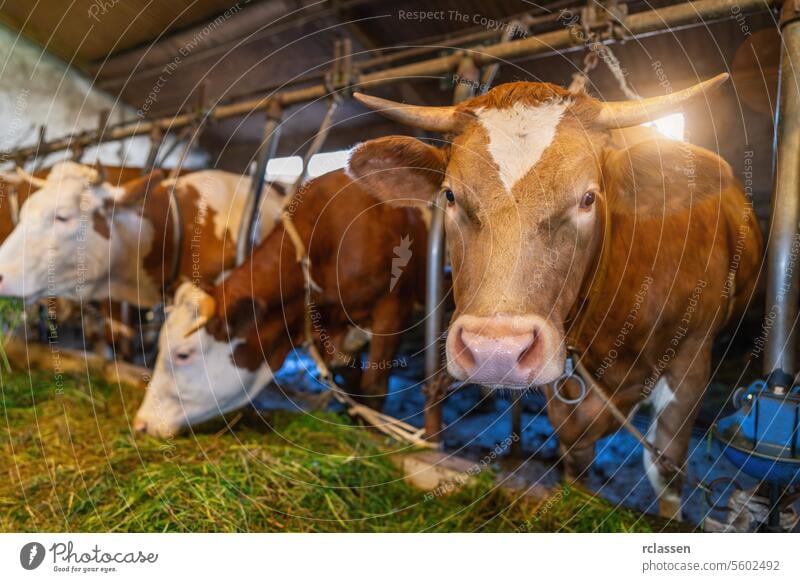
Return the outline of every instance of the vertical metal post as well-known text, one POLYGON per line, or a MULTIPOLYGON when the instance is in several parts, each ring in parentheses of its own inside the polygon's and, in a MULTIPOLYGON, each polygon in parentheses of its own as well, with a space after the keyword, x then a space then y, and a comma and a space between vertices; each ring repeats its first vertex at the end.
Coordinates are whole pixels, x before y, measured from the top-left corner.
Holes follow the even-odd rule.
MULTIPOLYGON (((46 142, 46 125, 40 125, 39 128, 37 149, 41 149, 46 142)), ((34 158, 31 170, 32 173, 41 168, 46 157, 46 155, 38 155, 34 158)))
POLYGON ((237 241, 237 256, 236 264, 241 265, 251 253, 257 238, 260 209, 268 161, 276 154, 280 135, 282 115, 283 111, 282 104, 277 99, 269 102, 266 112, 267 117, 262 140, 257 156, 256 165, 251 178, 251 188, 242 217, 243 217, 237 241))
POLYGON ((779 101, 776 123, 776 169, 768 250, 767 303, 765 328, 766 332, 766 344, 764 358, 764 373, 769 376, 771 387, 779 392, 791 384, 796 368, 795 356, 800 274, 800 260, 797 255, 797 246, 800 241, 800 14, 796 0, 784 0, 781 18, 782 46, 779 101))
POLYGON ((164 134, 160 127, 158 125, 154 125, 150 133, 150 146, 146 160, 142 168, 141 175, 143 176, 148 174, 155 168, 159 150, 163 144, 164 134))
POLYGON ((522 458, 522 433, 521 429, 522 421, 522 400, 524 396, 524 392, 520 392, 512 395, 511 426, 512 424, 511 439, 511 443, 509 449, 509 456, 515 459, 522 458))
MULTIPOLYGON (((444 210, 438 206, 433 205, 428 240, 428 250, 425 307, 426 311, 425 330, 425 375, 431 387, 442 387, 443 383, 435 381, 441 369, 441 338, 443 326, 444 266, 444 210)), ((424 391, 426 396, 425 413, 425 437, 431 440, 439 440, 442 423, 442 409, 444 397, 444 389, 428 389, 424 391)), ((458 67, 454 95, 454 104, 471 98, 479 84, 480 72, 471 58, 467 56, 462 59, 458 67)))

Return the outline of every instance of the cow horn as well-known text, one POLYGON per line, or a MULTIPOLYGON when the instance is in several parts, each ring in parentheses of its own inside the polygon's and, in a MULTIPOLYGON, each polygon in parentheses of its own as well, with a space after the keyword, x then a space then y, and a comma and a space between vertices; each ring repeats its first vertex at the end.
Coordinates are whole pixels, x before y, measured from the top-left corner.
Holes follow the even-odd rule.
POLYGON ((434 132, 447 133, 455 129, 458 116, 458 112, 455 106, 418 106, 403 104, 380 98, 356 92, 353 97, 367 107, 376 111, 388 118, 403 124, 434 132))
POLYGON ((189 330, 185 333, 184 337, 188 337, 196 332, 201 328, 205 326, 214 315, 216 310, 216 304, 214 298, 208 294, 203 294, 198 305, 197 316, 189 330))
POLYGON ((164 179, 164 175, 163 171, 159 169, 155 169, 148 174, 127 182, 122 185, 122 192, 117 201, 117 205, 131 207, 142 202, 151 190, 159 185, 164 179))
POLYGON ((46 184, 46 180, 35 176, 27 172, 21 167, 17 166, 16 168, 16 172, 23 180, 27 181, 38 188, 42 188, 46 184))
POLYGON ((107 181, 107 171, 105 167, 102 163, 98 161, 96 165, 96 172, 97 176, 92 185, 98 186, 102 184, 107 181))
POLYGON ((606 128, 621 128, 633 126, 648 122, 668 114, 681 107, 685 102, 716 88, 728 79, 728 73, 724 73, 685 89, 667 95, 637 100, 604 103, 602 109, 596 119, 597 123, 606 128))

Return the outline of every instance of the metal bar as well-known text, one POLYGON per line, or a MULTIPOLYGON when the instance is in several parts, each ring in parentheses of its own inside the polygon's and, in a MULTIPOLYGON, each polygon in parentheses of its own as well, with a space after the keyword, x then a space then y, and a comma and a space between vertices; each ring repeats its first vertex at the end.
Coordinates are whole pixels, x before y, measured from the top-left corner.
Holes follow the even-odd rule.
POLYGON ((290 188, 286 192, 287 199, 292 197, 306 178, 310 159, 319 152, 329 134, 336 111, 340 102, 339 97, 335 94, 331 94, 330 101, 325 116, 315 137, 303 156, 302 165, 302 171, 290 188))
POLYGON ((150 134, 150 146, 145 164, 143 165, 141 175, 146 175, 155 169, 158 153, 163 143, 164 135, 160 128, 154 127, 150 134))
MULTIPOLYGON (((479 93, 483 94, 492 86, 500 68, 500 62, 486 66, 481 76, 480 83, 479 93)), ((507 27, 503 33, 502 40, 503 42, 507 42, 511 40, 518 30, 522 30, 523 26, 521 22, 517 20, 509 22, 507 27)))
POLYGON ((251 188, 243 214, 243 218, 238 235, 237 244, 236 264, 241 265, 251 253, 255 245, 259 220, 260 209, 268 161, 276 154, 279 141, 283 109, 281 101, 276 100, 269 102, 266 112, 267 118, 264 130, 262 142, 257 157, 257 161, 251 179, 251 188))
POLYGON ((509 450, 509 455, 511 458, 518 459, 522 458, 523 449, 522 448, 522 400, 524 397, 524 392, 512 395, 511 424, 511 442, 509 450))
MULTIPOLYGON (((736 14, 746 14, 766 9, 774 5, 777 0, 698 0, 630 15, 626 19, 624 28, 629 40, 641 34, 646 34, 674 26, 680 26, 708 19, 733 18, 732 10, 736 10, 736 14)), ((478 48, 470 52, 478 66, 528 56, 555 53, 575 43, 569 30, 561 29, 535 36, 478 48)), ((427 77, 451 72, 457 65, 464 51, 459 51, 454 54, 365 74, 358 80, 361 87, 374 87, 393 83, 404 82, 416 77, 427 77)), ((316 100, 327 95, 329 90, 324 83, 308 87, 284 91, 259 98, 218 106, 208 115, 215 120, 243 116, 267 107, 270 101, 278 100, 285 106, 316 100)), ((99 141, 113 141, 147 133, 156 125, 166 130, 187 125, 195 119, 193 114, 181 114, 176 116, 121 125, 108 129, 99 141)), ((72 147, 99 143, 94 131, 61 138, 45 144, 38 153, 34 146, 6 153, 6 157, 42 155, 72 147)))
POLYGON ((776 372, 770 383, 773 388, 787 388, 796 370, 795 354, 798 302, 800 298, 798 247, 800 239, 800 113, 800 16, 793 10, 794 1, 786 1, 781 19, 782 47, 778 112, 776 122, 777 133, 776 168, 771 220, 767 254, 768 258, 766 321, 764 327, 766 334, 766 344, 764 358, 764 373, 768 376, 776 372))
MULTIPOLYGON (((425 309, 426 313, 425 326, 425 373, 428 382, 434 382, 441 369, 441 339, 443 328, 444 267, 445 251, 444 210, 438 205, 433 205, 430 226, 428 235, 425 309)), ((454 93, 454 103, 458 103, 473 96, 480 78, 480 71, 471 57, 462 57, 457 72, 457 81, 454 93)), ((427 395, 425 409, 425 435, 427 439, 438 440, 441 432, 444 395, 436 391, 430 391, 427 395)))

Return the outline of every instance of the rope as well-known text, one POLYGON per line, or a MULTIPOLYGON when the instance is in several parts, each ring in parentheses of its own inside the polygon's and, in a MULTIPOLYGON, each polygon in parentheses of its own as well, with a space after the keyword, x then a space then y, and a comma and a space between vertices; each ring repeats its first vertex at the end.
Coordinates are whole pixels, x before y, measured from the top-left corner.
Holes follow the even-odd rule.
MULTIPOLYGON (((576 360, 575 366, 577 371, 591 389, 597 394, 614 417, 652 456, 654 464, 660 464, 669 471, 680 475, 688 480, 688 472, 680 467, 664 454, 664 452, 648 440, 631 421, 631 417, 627 416, 617 407, 606 393, 587 371, 580 360, 576 360)), ((711 494, 711 487, 698 479, 696 486, 708 494, 711 494)))
POLYGON ((284 211, 281 216, 283 226, 295 248, 296 259, 301 266, 304 282, 305 307, 304 320, 304 341, 303 346, 308 351, 314 362, 321 381, 325 384, 334 398, 346 407, 348 414, 361 419, 379 431, 399 441, 421 447, 432 448, 434 444, 424 439, 424 428, 418 428, 393 417, 359 403, 337 385, 329 368, 319 352, 314 339, 312 315, 313 304, 312 293, 321 292, 321 288, 313 281, 311 274, 311 262, 304 244, 289 213, 284 211))

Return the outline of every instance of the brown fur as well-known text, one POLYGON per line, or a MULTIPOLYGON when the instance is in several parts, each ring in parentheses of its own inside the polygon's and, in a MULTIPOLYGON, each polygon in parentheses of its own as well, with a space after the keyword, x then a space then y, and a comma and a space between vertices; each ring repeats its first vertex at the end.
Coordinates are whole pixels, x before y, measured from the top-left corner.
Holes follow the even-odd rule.
MULTIPOLYGON (((655 442, 675 464, 683 464, 698 406, 709 378, 711 341, 726 322, 739 315, 751 297, 759 272, 762 239, 751 206, 724 160, 704 149, 666 140, 632 140, 630 148, 619 148, 620 142, 593 121, 603 104, 585 95, 572 95, 550 84, 511 83, 458 106, 462 114, 485 108, 507 108, 520 101, 533 106, 552 100, 570 100, 552 140, 535 166, 506 193, 499 177, 499 168, 488 152, 489 135, 478 122, 462 123, 447 150, 438 150, 411 138, 393 137, 367 142, 355 148, 349 169, 360 182, 383 197, 395 200, 408 193, 403 184, 414 184, 413 194, 420 200, 446 204, 439 194, 442 188, 453 189, 457 203, 449 205, 446 224, 454 278, 456 313, 489 318, 497 314, 532 314, 546 319, 566 340, 587 303, 589 289, 595 304, 577 341, 583 363, 626 414, 651 393, 658 376, 665 376, 674 395, 658 416, 655 442), (575 208, 589 184, 596 185, 598 198, 590 216, 575 208), (609 245, 607 265, 598 269, 601 245, 609 245), (610 213, 610 227, 603 240, 606 212, 610 213), (426 185, 420 185, 420 175, 432 177, 426 185), (642 299, 642 281, 651 281, 642 299), (410 165, 421 165, 425 173, 414 172, 410 165), (444 182, 432 178, 444 174, 444 182)), ((551 398, 547 411, 562 445, 568 475, 580 477, 592 462, 594 441, 619 427, 596 395, 591 393, 576 407, 551 398)), ((668 485, 660 498, 662 514, 675 514, 674 492, 680 493, 680 480, 661 465, 657 468, 668 485)), ((578 387, 570 384, 563 390, 575 398, 578 387)))
MULTIPOLYGON (((369 327, 373 334, 368 360, 375 365, 364 370, 362 381, 362 392, 373 397, 367 403, 378 407, 386 393, 389 368, 401 333, 407 324, 424 276, 426 233, 419 211, 392 207, 382 203, 350 181, 343 172, 335 172, 313 180, 298 193, 290 208, 296 228, 307 246, 313 267, 313 279, 324 291, 314 297, 315 335, 321 355, 332 358, 344 332, 351 325, 369 327), (394 249, 407 234, 411 239, 411 258, 390 293, 394 249)), ((273 371, 279 369, 292 346, 302 344, 305 307, 303 277, 295 255, 295 248, 282 226, 278 225, 244 264, 234 270, 213 291, 217 306, 217 317, 209 323, 209 329, 218 339, 228 341, 234 337, 246 340, 235 350, 234 361, 239 366, 255 370, 266 357, 273 371)))

